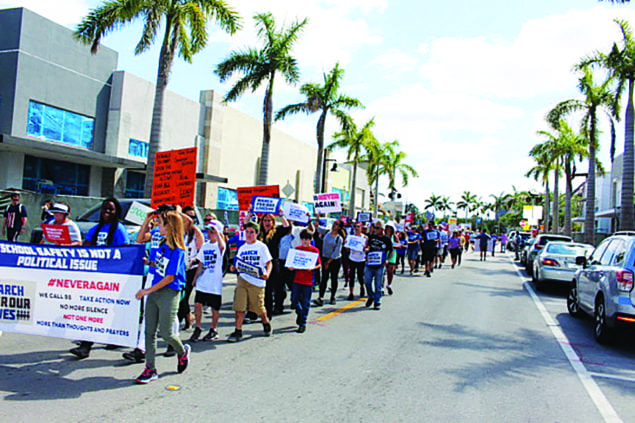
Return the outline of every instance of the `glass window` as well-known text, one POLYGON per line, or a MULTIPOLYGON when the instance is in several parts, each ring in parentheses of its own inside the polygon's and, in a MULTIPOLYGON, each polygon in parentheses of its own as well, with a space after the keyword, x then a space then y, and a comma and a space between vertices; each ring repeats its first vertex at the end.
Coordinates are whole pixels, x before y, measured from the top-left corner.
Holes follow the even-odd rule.
POLYGON ((600 259, 602 255, 606 249, 610 241, 611 240, 606 240, 600 244, 594 251, 590 257, 589 259, 589 263, 593 265, 594 264, 600 264, 600 259))
POLYGON ((616 251, 616 247, 617 245, 616 241, 612 240, 613 241, 609 242, 607 247, 602 255, 599 259, 601 265, 605 266, 610 264, 612 258, 616 251))
POLYGON ((217 209, 224 210, 238 210, 238 204, 237 191, 221 187, 218 187, 217 194, 217 209))
POLYGON ((625 255, 626 251, 626 245, 624 241, 620 239, 615 239, 609 248, 614 252, 609 259, 608 263, 613 266, 621 266, 624 262, 625 255))
POLYGON ((27 135, 52 141, 56 141, 81 147, 91 149, 93 145, 93 141, 94 119, 57 108, 32 101, 30 101, 29 105, 27 129, 27 135))
POLYGON ((129 148, 128 153, 130 156, 142 158, 147 158, 148 151, 149 145, 148 143, 140 140, 132 139, 132 137, 129 141, 129 148))
POLYGON ((25 159, 23 177, 23 188, 37 192, 52 195, 88 195, 88 191, 90 167, 85 165, 42 158, 26 155, 25 159))
POLYGON ((145 181, 145 174, 136 172, 127 171, 126 176, 126 181, 125 198, 143 198, 144 189, 145 181))

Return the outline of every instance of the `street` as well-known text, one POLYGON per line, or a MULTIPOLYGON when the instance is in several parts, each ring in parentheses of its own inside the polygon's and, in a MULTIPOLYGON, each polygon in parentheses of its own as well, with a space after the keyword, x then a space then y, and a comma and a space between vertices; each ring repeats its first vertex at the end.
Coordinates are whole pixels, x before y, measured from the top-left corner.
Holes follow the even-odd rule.
MULTIPOLYGON (((632 337, 607 347, 594 343, 591 319, 574 319, 566 313, 566 288, 555 288, 536 294, 530 281, 509 254, 498 254, 481 263, 476 253, 466 254, 462 266, 450 270, 449 261, 431 277, 398 275, 393 283, 395 294, 382 298, 382 310, 365 309, 363 301, 345 301, 347 290, 339 289, 337 304, 311 309, 306 334, 295 333, 295 313, 273 318, 273 337, 265 338, 259 323, 244 326, 245 339, 235 345, 224 341, 234 326, 231 302, 235 277, 226 276, 218 341, 192 343, 191 365, 183 375, 176 374, 176 358, 158 357, 159 380, 141 387, 132 381, 143 369, 143 364, 131 364, 120 357, 123 350, 109 351, 97 345, 88 359, 78 361, 67 352, 73 346, 69 340, 5 333, 0 338, 0 416, 3 421, 174 421, 213 420, 237 422, 273 421, 286 422, 353 421, 365 422, 462 421, 474 422, 563 421, 589 422, 608 421, 632 421, 635 414, 635 341, 632 337)), ((209 328, 210 314, 204 315, 203 332, 209 328)), ((192 330, 180 334, 187 341, 192 330)), ((160 341, 159 352, 166 348, 160 341)))

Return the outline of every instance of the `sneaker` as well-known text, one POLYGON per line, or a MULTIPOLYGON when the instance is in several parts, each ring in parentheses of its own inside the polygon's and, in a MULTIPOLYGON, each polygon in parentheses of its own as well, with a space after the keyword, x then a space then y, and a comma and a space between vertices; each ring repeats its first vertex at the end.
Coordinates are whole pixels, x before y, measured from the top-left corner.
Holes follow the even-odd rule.
POLYGON ((389 295, 393 295, 393 291, 391 285, 387 285, 386 287, 388 294, 389 295))
POLYGON ((227 340, 229 342, 237 342, 241 340, 243 336, 242 331, 237 329, 231 334, 230 334, 227 340))
POLYGON ((218 332, 213 328, 211 328, 209 332, 203 337, 203 341, 209 341, 218 339, 218 332))
POLYGON ((172 357, 176 355, 176 352, 174 348, 170 345, 169 344, 164 354, 165 357, 172 357))
POLYGON ((347 300, 351 301, 354 300, 354 295, 351 293, 350 293, 347 298, 347 300))
POLYGON ((156 369, 154 369, 146 367, 140 376, 137 377, 135 381, 138 384, 146 384, 150 382, 158 379, 158 375, 156 369))
POLYGON ((426 271, 425 274, 426 277, 431 277, 431 276, 430 272, 426 271))
POLYGON ((70 354, 71 353, 76 356, 79 360, 89 357, 90 352, 91 348, 84 345, 80 345, 79 347, 74 348, 70 350, 70 354))
POLYGON ((121 348, 121 346, 113 344, 109 344, 105 345, 104 349, 109 350, 115 350, 121 348))
POLYGON ((331 298, 330 300, 330 304, 333 305, 337 304, 336 303, 336 299, 335 298, 331 298))
POLYGON ((145 361, 145 353, 141 350, 139 348, 135 348, 134 350, 130 352, 126 352, 122 354, 122 357, 127 360, 131 361, 135 363, 141 363, 145 361))
POLYGON ((369 307, 373 304, 373 300, 372 298, 368 298, 365 304, 365 307, 369 307))
POLYGON ((270 323, 263 323, 263 325, 264 335, 267 337, 271 336, 272 331, 270 323))
POLYGON ((381 306, 380 304, 375 304, 374 306, 374 310, 380 310, 381 306))
POLYGON ((298 333, 304 333, 306 330, 306 326, 304 325, 299 325, 298 329, 295 331, 298 333))
POLYGON ((324 302, 323 304, 323 299, 319 298, 318 298, 314 300, 313 299, 313 303, 317 306, 321 306, 319 307, 323 306, 324 302))
POLYGON ((187 368, 189 363, 189 357, 191 349, 190 345, 188 344, 187 344, 183 346, 185 350, 184 354, 179 356, 178 358, 177 371, 179 374, 184 372, 187 368))
POLYGON ((364 297, 365 295, 365 290, 366 289, 362 288, 360 290, 360 297, 364 297))
POLYGON ((194 343, 198 342, 199 338, 201 334, 201 328, 199 327, 195 327, 191 336, 188 341, 194 343))

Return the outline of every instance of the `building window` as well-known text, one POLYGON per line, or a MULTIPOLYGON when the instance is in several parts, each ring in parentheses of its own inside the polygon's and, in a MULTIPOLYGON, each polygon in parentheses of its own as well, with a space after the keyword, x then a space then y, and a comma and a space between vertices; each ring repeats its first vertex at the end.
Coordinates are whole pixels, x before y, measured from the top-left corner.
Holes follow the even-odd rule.
POLYGON ((136 172, 126 171, 126 181, 125 198, 143 198, 145 181, 145 174, 136 172))
POLYGON ((27 129, 27 135, 51 141, 55 141, 85 148, 92 149, 93 145, 93 141, 94 119, 57 108, 32 101, 30 101, 29 105, 27 129))
POLYGON ((234 190, 218 187, 217 194, 217 209, 224 210, 238 210, 238 203, 237 192, 234 190))
POLYGON ((146 159, 148 154, 149 143, 131 138, 129 141, 129 147, 128 154, 131 156, 146 159))
POLYGON ((23 188, 29 190, 45 194, 54 195, 88 195, 90 167, 85 165, 42 158, 25 155, 23 178, 23 188))

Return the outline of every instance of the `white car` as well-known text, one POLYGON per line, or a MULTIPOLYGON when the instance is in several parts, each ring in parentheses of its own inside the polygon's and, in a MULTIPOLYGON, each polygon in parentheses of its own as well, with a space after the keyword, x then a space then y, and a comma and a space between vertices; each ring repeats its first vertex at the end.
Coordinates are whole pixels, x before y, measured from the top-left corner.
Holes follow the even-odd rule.
POLYGON ((576 263, 576 257, 582 256, 588 257, 594 249, 593 245, 570 242, 548 242, 534 258, 533 265, 532 279, 535 285, 536 289, 540 290, 546 282, 562 282, 569 283, 573 280, 574 274, 581 266, 576 263))

